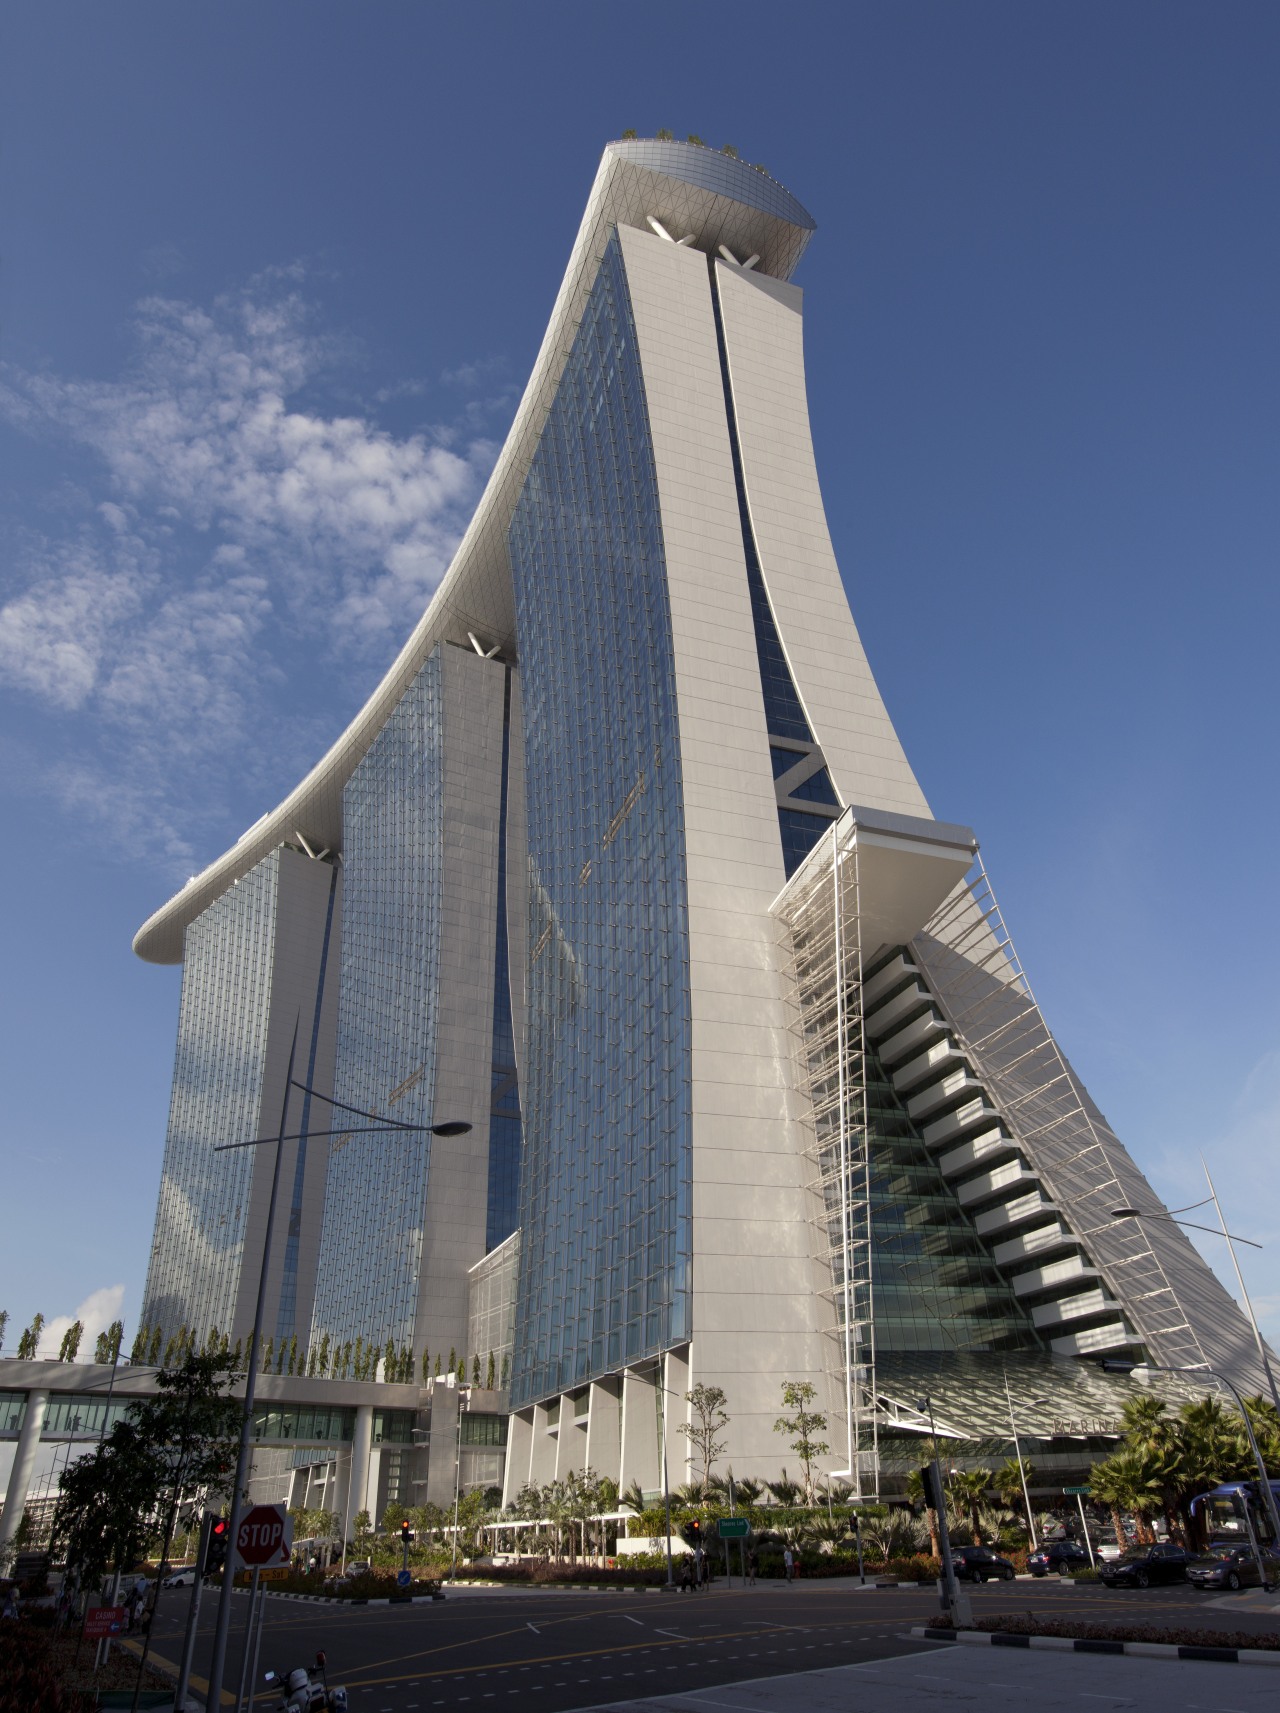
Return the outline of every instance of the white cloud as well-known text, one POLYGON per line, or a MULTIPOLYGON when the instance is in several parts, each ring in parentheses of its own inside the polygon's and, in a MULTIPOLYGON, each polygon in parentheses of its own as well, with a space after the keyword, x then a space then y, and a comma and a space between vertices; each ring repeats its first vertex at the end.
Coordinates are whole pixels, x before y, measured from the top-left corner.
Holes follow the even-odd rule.
MULTIPOLYGON (((62 720, 79 715, 80 727, 55 732, 48 760, 24 769, 27 780, 137 853, 141 846, 187 874, 193 846, 210 856, 244 808, 229 801, 262 784, 264 806, 331 741, 423 610, 446 569, 492 465, 494 446, 476 427, 477 399, 459 399, 453 422, 397 438, 362 409, 327 413, 317 401, 346 353, 319 331, 296 267, 277 270, 206 306, 155 295, 137 305, 135 358, 115 379, 84 380, 7 368, 0 383, 0 413, 24 433, 51 444, 56 458, 87 451, 100 472, 97 493, 79 469, 74 486, 60 478, 51 535, 23 539, 0 586, 0 682, 62 720), (265 727, 274 733, 269 759, 259 739, 265 727)), ((494 388, 488 365, 451 377, 451 385, 494 388)))
POLYGON ((294 604, 305 604, 309 620, 327 607, 338 642, 386 640, 414 621, 442 575, 493 459, 491 442, 474 436, 457 451, 442 443, 453 431, 397 439, 363 416, 328 416, 291 404, 292 397, 319 378, 334 354, 333 344, 312 331, 310 311, 296 290, 281 293, 278 277, 238 294, 218 299, 210 310, 169 298, 149 297, 137 309, 139 356, 130 374, 116 381, 80 381, 11 371, 2 402, 13 422, 70 436, 102 458, 117 497, 98 509, 113 530, 127 522, 120 498, 252 551, 294 604))
POLYGON ((79 1348, 79 1360, 92 1360, 96 1337, 122 1316, 125 1288, 122 1283, 93 1291, 72 1314, 55 1316, 44 1326, 38 1350, 38 1357, 50 1359, 58 1356, 63 1337, 77 1319, 82 1322, 83 1330, 79 1348))

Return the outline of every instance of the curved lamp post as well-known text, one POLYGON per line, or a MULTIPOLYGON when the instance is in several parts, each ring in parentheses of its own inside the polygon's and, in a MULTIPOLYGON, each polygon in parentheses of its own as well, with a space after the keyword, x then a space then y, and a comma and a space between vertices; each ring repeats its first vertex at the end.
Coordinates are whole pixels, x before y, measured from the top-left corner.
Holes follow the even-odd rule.
POLYGON ((1148 1212, 1132 1207, 1123 1207, 1110 1210, 1110 1217, 1117 1220, 1158 1220, 1220 1236, 1226 1241, 1261 1364, 1276 1410, 1280 1414, 1280 1393, 1242 1274, 1234 1245, 1239 1242, 1259 1249, 1261 1244, 1232 1234, 1227 1230, 1218 1198, 1206 1164, 1202 1164, 1211 1194, 1201 1202, 1168 1212, 1148 1212), (1217 1228, 1177 1218, 1176 1215, 1206 1207, 1211 1202, 1219 1220, 1217 1228))
MULTIPOLYGON (((249 1342, 243 1414, 229 1518, 229 1545, 220 1596, 205 1705, 216 1709, 220 1706, 232 1604, 231 1595, 234 1577, 234 1547, 250 1459, 250 1438, 267 1282, 284 1142, 299 1139, 300 1134, 287 1134, 288 1107, 294 1088, 340 1111, 371 1121, 357 1129, 362 1132, 430 1133, 444 1137, 465 1134, 473 1128, 469 1122, 458 1120, 416 1125, 394 1120, 342 1103, 294 1079, 298 1026, 296 1022, 288 1063, 278 1134, 245 1142, 220 1145, 214 1152, 275 1143, 276 1150, 253 1326, 249 1342)), ((307 1131, 308 1137, 334 1133, 307 1131)))

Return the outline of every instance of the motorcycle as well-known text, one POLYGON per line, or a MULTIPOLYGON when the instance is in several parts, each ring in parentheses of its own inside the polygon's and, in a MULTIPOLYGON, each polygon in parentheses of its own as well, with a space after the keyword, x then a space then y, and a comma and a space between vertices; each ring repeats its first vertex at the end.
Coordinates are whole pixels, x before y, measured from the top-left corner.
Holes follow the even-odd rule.
POLYGON ((348 1701, 346 1688, 339 1686, 331 1688, 327 1685, 326 1654, 318 1651, 315 1668, 297 1667, 285 1674, 270 1670, 265 1673, 266 1684, 279 1688, 281 1696, 280 1713, 347 1713, 348 1701))

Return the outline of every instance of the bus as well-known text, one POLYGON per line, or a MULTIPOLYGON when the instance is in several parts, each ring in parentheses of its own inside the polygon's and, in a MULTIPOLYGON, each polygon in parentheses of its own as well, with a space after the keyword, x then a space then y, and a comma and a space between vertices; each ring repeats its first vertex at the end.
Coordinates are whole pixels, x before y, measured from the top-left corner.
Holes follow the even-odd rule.
MULTIPOLYGON (((1213 1489, 1194 1498, 1190 1507, 1193 1516, 1203 1516, 1207 1541, 1226 1540, 1248 1542, 1250 1522, 1259 1545, 1275 1547, 1271 1513, 1261 1489, 1261 1483, 1256 1479, 1222 1483, 1213 1489)), ((1274 1506, 1280 1511, 1280 1481, 1269 1481, 1274 1506)))

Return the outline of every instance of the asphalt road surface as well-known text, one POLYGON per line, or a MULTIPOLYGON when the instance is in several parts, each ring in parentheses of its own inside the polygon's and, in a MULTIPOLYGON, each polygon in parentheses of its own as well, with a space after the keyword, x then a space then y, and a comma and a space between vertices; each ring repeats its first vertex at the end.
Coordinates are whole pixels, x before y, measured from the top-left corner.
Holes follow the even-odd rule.
MULTIPOLYGON (((909 1637, 910 1627, 937 1616, 934 1590, 863 1590, 848 1582, 763 1583, 745 1590, 736 1582, 698 1594, 551 1593, 540 1590, 451 1592, 444 1602, 385 1607, 330 1605, 268 1597, 259 1668, 283 1670, 311 1661, 320 1647, 328 1656, 330 1681, 347 1685, 353 1713, 430 1713, 493 1701, 549 1713, 696 1691, 783 1674, 864 1663, 936 1651, 938 1645, 909 1637)), ((1150 1623, 1274 1632, 1280 1618, 1251 1608, 1245 1595, 1221 1604, 1185 1586, 1110 1593, 1095 1586, 1076 1589, 1047 1579, 971 1587, 975 1616, 1012 1612, 1099 1621, 1123 1616, 1150 1623)), ((178 1661, 190 1589, 166 1592, 154 1628, 151 1651, 168 1665, 178 1661)), ((192 1689, 203 1698, 218 1591, 205 1589, 192 1689)), ((234 1704, 248 1601, 236 1596, 222 1705, 234 1704)), ((259 1682, 259 1708, 278 1704, 259 1682)))

